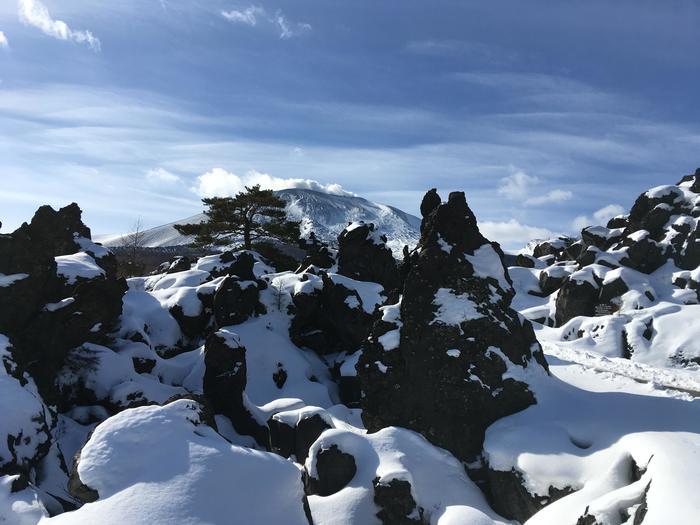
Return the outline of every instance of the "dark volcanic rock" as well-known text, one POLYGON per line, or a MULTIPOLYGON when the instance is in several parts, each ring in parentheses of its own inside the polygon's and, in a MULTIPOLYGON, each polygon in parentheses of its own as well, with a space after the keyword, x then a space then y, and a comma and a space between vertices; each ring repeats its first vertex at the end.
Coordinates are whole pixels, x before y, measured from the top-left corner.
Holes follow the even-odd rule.
POLYGON ((12 275, 18 278, 7 286, 0 287, 0 332, 9 336, 13 344, 13 358, 17 366, 16 378, 27 372, 35 379, 42 398, 49 404, 61 405, 55 383, 56 373, 61 369, 70 350, 87 342, 102 344, 110 339, 108 335, 117 323, 122 311, 122 298, 127 288, 125 280, 116 278, 116 260, 110 252, 89 240, 90 231, 80 220, 81 211, 75 203, 56 211, 47 206, 39 208, 31 222, 25 223, 10 235, 0 235, 0 274, 12 275), (82 251, 80 260, 91 261, 100 269, 101 275, 70 279, 58 274, 57 257, 75 254, 82 251))
POLYGON ((369 281, 379 283, 388 291, 398 288, 400 283, 400 274, 395 260, 390 249, 386 245, 386 236, 379 235, 372 223, 357 222, 351 224, 342 231, 338 237, 339 248, 338 253, 338 273, 359 281, 369 281))
POLYGON ((559 266, 553 266, 542 271, 539 276, 539 285, 543 295, 548 296, 561 287, 568 275, 564 268, 559 266))
POLYGON ((316 494, 322 496, 328 496, 337 492, 346 486, 355 476, 357 469, 355 460, 353 456, 342 451, 334 444, 330 448, 319 451, 316 458, 316 478, 309 475, 305 476, 305 482, 307 494, 316 494))
POLYGON ((314 232, 311 232, 308 238, 300 239, 300 247, 306 250, 306 255, 296 272, 299 273, 310 266, 326 269, 334 265, 336 261, 334 255, 329 248, 328 245, 317 238, 314 232))
POLYGON ((79 501, 85 503, 89 503, 97 501, 99 498, 99 494, 96 490, 89 487, 83 483, 78 474, 78 468, 80 460, 80 452, 79 450, 74 459, 72 468, 70 472, 68 486, 68 490, 71 495, 79 501))
POLYGON ((367 337, 372 327, 372 315, 364 310, 362 300, 357 291, 348 288, 340 283, 335 283, 332 277, 322 271, 319 277, 308 273, 305 278, 321 284, 311 291, 301 290, 292 297, 295 310, 295 315, 290 326, 290 337, 297 346, 309 348, 320 354, 344 352, 353 353, 360 347, 367 337))
POLYGON ((393 479, 388 482, 380 482, 379 478, 373 479, 374 493, 374 501, 381 510, 377 514, 383 525, 414 525, 423 523, 423 509, 418 506, 411 493, 411 485, 407 480, 393 479))
POLYGON ((536 402, 527 384, 512 378, 502 379, 506 371, 535 367, 545 373, 547 365, 530 323, 509 307, 514 293, 502 261, 500 248, 486 240, 481 234, 462 192, 451 193, 447 203, 439 205, 424 221, 421 240, 413 256, 400 307, 400 339, 386 337, 386 325, 378 325, 364 349, 357 368, 364 395, 362 419, 370 433, 391 425, 406 427, 419 432, 435 444, 447 449, 460 459, 468 461, 480 454, 485 430, 495 420, 523 409, 536 402))
POLYGON ((600 288, 585 280, 581 281, 574 279, 568 279, 560 288, 556 301, 556 312, 555 316, 556 326, 561 326, 575 317, 580 316, 593 316, 595 308, 599 298, 600 288))
POLYGON ((238 342, 238 336, 232 332, 225 330, 219 330, 208 337, 204 349, 205 372, 203 382, 204 393, 216 413, 222 414, 230 419, 237 432, 243 434, 253 436, 257 442, 265 446, 268 441, 268 429, 257 423, 246 406, 245 389, 247 382, 245 354, 247 350, 238 342))
POLYGON ((533 257, 525 254, 518 254, 515 259, 514 265, 527 268, 534 268, 537 260, 533 257))
POLYGON ((213 311, 217 326, 220 327, 238 324, 243 322, 253 315, 260 315, 265 313, 265 307, 259 301, 259 291, 257 281, 251 280, 241 281, 236 277, 229 275, 220 284, 214 296, 213 303, 213 311))
POLYGON ((192 260, 186 256, 176 256, 172 261, 168 263, 163 263, 167 266, 166 273, 177 273, 177 272, 189 270, 192 264, 192 260))
POLYGON ((325 430, 333 427, 318 413, 301 413, 295 425, 276 415, 270 418, 268 425, 270 432, 270 450, 288 458, 294 453, 297 462, 304 464, 311 446, 325 430))
POLYGON ((489 469, 487 473, 488 479, 488 494, 491 505, 495 511, 507 518, 523 523, 540 510, 549 504, 574 492, 571 488, 558 489, 550 487, 548 496, 544 497, 535 496, 526 490, 524 479, 518 471, 498 471, 489 469))
POLYGON ((213 278, 226 275, 231 276, 236 276, 239 280, 248 281, 255 280, 254 270, 255 258, 251 252, 245 251, 238 252, 234 254, 232 251, 224 251, 219 256, 219 262, 210 272, 213 278))

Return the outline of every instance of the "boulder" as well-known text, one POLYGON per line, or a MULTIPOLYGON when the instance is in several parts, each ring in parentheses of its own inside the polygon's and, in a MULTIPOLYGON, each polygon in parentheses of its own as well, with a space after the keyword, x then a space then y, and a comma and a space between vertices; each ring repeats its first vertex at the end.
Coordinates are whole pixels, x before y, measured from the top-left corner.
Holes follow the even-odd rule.
POLYGON ((332 267, 335 263, 335 257, 329 248, 328 245, 317 238, 314 232, 310 232, 309 237, 300 239, 300 247, 306 251, 306 255, 296 272, 299 273, 310 266, 326 269, 332 267))
POLYGON ((192 264, 192 260, 186 256, 176 256, 172 261, 168 263, 163 263, 168 266, 166 266, 165 273, 169 274, 189 270, 192 264))
POLYGON ((556 326, 562 326, 570 320, 578 316, 593 316, 595 311, 595 306, 598 302, 600 287, 586 280, 580 280, 568 278, 563 284, 559 290, 556 301, 556 309, 555 318, 556 326))
POLYGON ((534 268, 536 264, 536 260, 534 257, 524 254, 518 254, 515 259, 514 264, 516 266, 528 268, 534 268))
POLYGON ((505 371, 532 368, 546 374, 547 365, 530 323, 509 307, 515 292, 503 263, 501 249, 483 237, 462 192, 454 192, 425 218, 420 242, 411 259, 411 267, 399 306, 384 312, 386 319, 377 324, 363 350, 357 368, 362 391, 363 422, 371 433, 388 426, 401 426, 421 433, 434 444, 447 449, 462 461, 471 461, 480 454, 485 430, 496 419, 519 411, 534 403, 535 399, 527 384, 511 377, 503 379, 505 371))
POLYGON ((373 480, 374 494, 374 501, 381 510, 376 515, 384 525, 419 525, 424 523, 423 518, 423 509, 418 506, 411 492, 411 485, 409 481, 401 479, 392 479, 387 482, 376 478, 373 480))
POLYGON ((540 272, 539 279, 539 286, 543 296, 547 296, 559 289, 566 279, 570 272, 565 267, 554 265, 540 272))
POLYGON ((400 274, 395 260, 390 249, 386 245, 387 238, 375 230, 374 224, 361 221, 349 224, 338 236, 338 273, 349 277, 355 280, 376 282, 380 284, 388 291, 398 288, 400 284, 400 274))
POLYGON ((252 316, 264 314, 266 310, 259 300, 259 293, 258 282, 254 280, 241 280, 236 276, 228 275, 220 284, 214 295, 213 302, 213 313, 218 327, 240 324, 252 316))
POLYGON ((225 329, 221 329, 207 337, 204 352, 205 371, 203 381, 203 390, 214 411, 229 418, 235 429, 238 433, 254 437, 258 443, 264 446, 268 443, 268 430, 254 419, 246 404, 245 388, 247 383, 247 370, 245 357, 246 349, 240 344, 237 334, 225 329))
POLYGON ((282 413, 273 415, 268 421, 268 427, 270 431, 270 450, 288 458, 294 453, 297 462, 304 463, 308 455, 310 447, 324 431, 332 427, 327 420, 316 410, 303 410, 282 413))
MULTIPOLYGON (((310 348, 320 355, 343 352, 353 353, 363 344, 372 327, 372 315, 365 310, 361 297, 357 291, 335 282, 326 272, 320 272, 321 286, 310 291, 303 289, 294 294, 292 298, 295 310, 294 316, 290 325, 290 337, 297 346, 310 348)), ((312 278, 319 279, 315 276, 307 276, 308 279, 312 278)))
POLYGON ((316 456, 315 469, 315 473, 307 473, 305 477, 305 485, 307 494, 315 494, 321 496, 328 496, 334 494, 344 488, 354 477, 357 471, 355 459, 353 456, 340 450, 337 445, 333 444, 328 448, 320 450, 316 456))

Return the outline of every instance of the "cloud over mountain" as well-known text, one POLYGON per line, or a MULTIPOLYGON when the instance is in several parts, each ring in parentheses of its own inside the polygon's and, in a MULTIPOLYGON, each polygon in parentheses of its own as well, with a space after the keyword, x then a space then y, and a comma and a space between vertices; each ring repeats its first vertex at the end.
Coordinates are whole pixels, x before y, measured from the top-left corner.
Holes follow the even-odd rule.
POLYGON ((345 190, 337 183, 324 184, 311 179, 291 178, 279 178, 254 170, 249 171, 242 176, 229 172, 222 168, 217 167, 199 176, 193 189, 197 194, 203 197, 226 196, 232 196, 244 190, 246 186, 252 186, 258 184, 264 189, 280 190, 292 188, 312 190, 335 195, 344 195, 351 196, 355 194, 345 190))

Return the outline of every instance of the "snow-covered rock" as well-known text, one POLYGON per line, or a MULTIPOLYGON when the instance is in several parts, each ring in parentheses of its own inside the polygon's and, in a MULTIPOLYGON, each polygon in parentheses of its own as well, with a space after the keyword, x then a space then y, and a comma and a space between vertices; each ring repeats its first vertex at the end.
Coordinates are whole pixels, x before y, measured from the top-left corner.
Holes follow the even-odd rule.
POLYGON ((536 401, 528 388, 526 376, 530 371, 546 375, 546 363, 529 322, 509 307, 514 292, 497 247, 482 236, 462 192, 453 192, 446 203, 424 207, 428 215, 424 218, 421 241, 409 260, 410 268, 403 290, 398 317, 385 312, 364 348, 357 369, 362 389, 363 422, 372 433, 390 425, 406 427, 421 433, 433 443, 447 449, 463 461, 472 461, 479 456, 485 429, 498 418, 521 410, 536 401))

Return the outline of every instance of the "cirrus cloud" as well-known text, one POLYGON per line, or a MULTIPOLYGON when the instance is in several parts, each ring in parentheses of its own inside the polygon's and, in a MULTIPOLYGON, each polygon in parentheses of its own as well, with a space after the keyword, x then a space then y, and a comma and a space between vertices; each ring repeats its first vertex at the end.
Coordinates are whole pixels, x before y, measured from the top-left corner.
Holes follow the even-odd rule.
POLYGON ((83 30, 72 30, 65 21, 53 19, 45 5, 39 0, 18 0, 19 17, 20 21, 26 25, 38 28, 45 34, 54 38, 61 40, 87 44, 93 51, 100 51, 101 47, 100 40, 89 31, 83 30))
POLYGON ((9 48, 9 43, 7 38, 3 31, 0 31, 0 48, 5 49, 9 48))
POLYGON ((299 36, 313 28, 310 24, 301 22, 297 23, 289 20, 279 8, 273 15, 268 14, 264 7, 260 6, 251 5, 243 9, 235 9, 227 11, 221 11, 221 16, 232 23, 247 25, 251 27, 257 26, 260 21, 264 22, 274 27, 278 34, 280 39, 285 40, 299 36))

